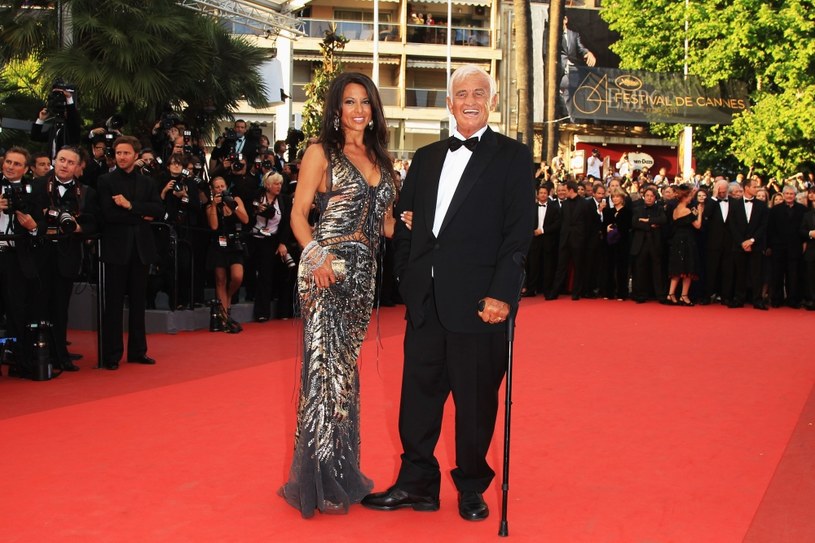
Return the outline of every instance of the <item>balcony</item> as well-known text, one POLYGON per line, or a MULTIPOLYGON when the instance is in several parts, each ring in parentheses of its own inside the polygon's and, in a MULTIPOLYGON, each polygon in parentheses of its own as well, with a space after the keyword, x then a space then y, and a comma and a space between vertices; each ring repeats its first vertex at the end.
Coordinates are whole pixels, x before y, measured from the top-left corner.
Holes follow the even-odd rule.
POLYGON ((420 107, 425 108, 429 107, 446 108, 446 99, 447 93, 445 88, 405 88, 405 107, 420 107))
MULTIPOLYGON (((374 26, 373 22, 314 19, 301 19, 302 23, 302 29, 306 36, 312 38, 322 39, 327 31, 334 27, 337 34, 341 35, 350 40, 372 41, 374 34, 374 26)), ((387 22, 379 22, 377 35, 380 41, 401 41, 398 24, 387 22)))
MULTIPOLYGON (((442 26, 407 24, 407 43, 424 43, 444 45, 447 43, 447 26, 442 26)), ((452 26, 451 29, 453 38, 452 45, 475 46, 488 47, 491 45, 490 30, 470 27, 452 26)))
MULTIPOLYGON (((398 87, 380 86, 378 88, 383 105, 386 106, 401 107, 401 92, 398 87)), ((307 83, 303 82, 294 82, 292 86, 292 95, 291 100, 295 103, 301 103, 305 102, 307 98, 304 87, 307 83)))

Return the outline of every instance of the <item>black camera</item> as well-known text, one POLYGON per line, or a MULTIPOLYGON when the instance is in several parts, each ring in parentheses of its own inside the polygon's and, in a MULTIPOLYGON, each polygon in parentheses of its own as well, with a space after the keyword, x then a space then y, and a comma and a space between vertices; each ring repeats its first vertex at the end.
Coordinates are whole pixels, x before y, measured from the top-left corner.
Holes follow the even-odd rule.
POLYGON ((267 159, 261 162, 261 167, 264 169, 272 169, 274 165, 272 161, 267 159))
POLYGON ((115 156, 114 147, 113 145, 117 134, 108 131, 104 133, 105 151, 105 157, 109 158, 113 158, 115 156))
POLYGON ((224 191, 221 195, 222 203, 233 211, 237 208, 237 203, 234 197, 224 191))
POLYGON ((76 90, 74 85, 68 84, 58 79, 53 84, 51 92, 48 96, 46 102, 46 107, 50 114, 56 117, 64 116, 67 105, 67 99, 64 93, 66 91, 73 94, 76 90))
POLYGON ((3 197, 8 201, 8 206, 6 210, 6 214, 11 215, 18 211, 25 214, 30 214, 33 207, 31 199, 32 186, 27 183, 19 182, 3 187, 2 191, 3 197))
POLYGON ((167 130, 178 124, 182 122, 181 117, 177 114, 173 112, 169 112, 164 114, 163 114, 160 120, 160 125, 162 129, 167 130))
POLYGON ((147 176, 152 176, 161 166, 162 162, 161 158, 157 157, 147 161, 142 165, 140 169, 140 173, 147 176))
POLYGON ((77 229, 78 225, 74 214, 67 207, 53 207, 48 209, 47 214, 49 222, 56 225, 61 233, 66 234, 74 233, 77 229))

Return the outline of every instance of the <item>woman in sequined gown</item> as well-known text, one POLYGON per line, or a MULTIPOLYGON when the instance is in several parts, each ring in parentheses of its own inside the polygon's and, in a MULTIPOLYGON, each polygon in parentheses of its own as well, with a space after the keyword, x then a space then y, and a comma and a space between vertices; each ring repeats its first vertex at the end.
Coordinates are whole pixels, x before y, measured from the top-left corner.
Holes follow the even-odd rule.
POLYGON ((346 513, 350 505, 358 502, 371 490, 373 483, 360 471, 360 432, 357 358, 368 327, 373 304, 377 266, 376 256, 381 235, 392 232, 393 223, 391 211, 397 188, 391 160, 386 150, 387 129, 379 95, 372 81, 361 73, 343 73, 333 81, 327 94, 319 143, 308 148, 302 160, 291 220, 292 231, 303 248, 297 282, 304 328, 304 342, 294 455, 288 480, 278 492, 307 519, 317 510, 323 513, 346 513), (320 209, 320 219, 313 233, 307 219, 314 201, 320 209))

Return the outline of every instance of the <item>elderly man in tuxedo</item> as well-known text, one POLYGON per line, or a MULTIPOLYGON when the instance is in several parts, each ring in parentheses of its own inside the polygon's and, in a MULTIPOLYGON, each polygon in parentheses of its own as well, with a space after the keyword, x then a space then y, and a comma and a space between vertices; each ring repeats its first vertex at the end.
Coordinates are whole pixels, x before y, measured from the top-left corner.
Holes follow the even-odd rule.
POLYGON ((495 82, 484 70, 471 64, 458 68, 449 81, 447 104, 457 123, 452 137, 417 150, 402 189, 397 212, 413 210, 412 231, 399 222, 395 234, 395 272, 407 311, 399 427, 403 451, 397 482, 387 490, 367 496, 361 504, 379 510, 409 509, 429 511, 438 510, 441 474, 434 450, 440 434, 445 401, 452 392, 456 408, 456 466, 451 475, 459 493, 459 513, 466 521, 487 519, 488 509, 482 495, 495 475, 485 458, 492 439, 498 406, 498 390, 507 366, 505 319, 516 307, 521 285, 523 261, 530 243, 535 212, 533 162, 527 147, 488 128, 488 117, 497 100, 495 82))

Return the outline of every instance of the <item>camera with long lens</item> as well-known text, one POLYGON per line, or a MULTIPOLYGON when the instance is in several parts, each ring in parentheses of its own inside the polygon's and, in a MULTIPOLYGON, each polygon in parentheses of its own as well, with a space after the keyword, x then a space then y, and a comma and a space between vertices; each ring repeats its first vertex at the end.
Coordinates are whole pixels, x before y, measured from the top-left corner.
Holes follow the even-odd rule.
POLYGON ((2 187, 2 195, 7 201, 8 206, 4 213, 11 215, 18 211, 25 214, 30 214, 34 207, 31 199, 32 185, 21 182, 2 187))
POLYGON ((245 167, 244 157, 242 153, 236 153, 232 152, 227 156, 227 160, 231 162, 231 169, 233 172, 237 172, 245 167))
POLYGON ((66 234, 74 233, 77 229, 78 225, 75 216, 69 208, 62 206, 57 207, 52 207, 48 209, 47 214, 49 225, 55 226, 61 233, 66 234))

